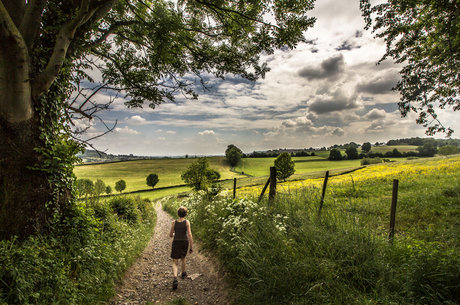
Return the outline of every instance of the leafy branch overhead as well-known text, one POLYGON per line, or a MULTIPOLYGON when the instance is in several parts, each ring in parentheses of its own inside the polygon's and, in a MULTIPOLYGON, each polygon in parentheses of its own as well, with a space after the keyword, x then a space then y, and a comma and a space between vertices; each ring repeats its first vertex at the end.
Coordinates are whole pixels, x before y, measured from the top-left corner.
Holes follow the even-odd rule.
MULTIPOLYGON (((115 97, 123 97, 127 107, 155 107, 166 101, 174 101, 178 93, 193 99, 198 97, 194 84, 206 87, 208 77, 224 78, 228 73, 254 81, 263 76, 270 68, 260 61, 261 54, 271 54, 278 47, 293 48, 304 40, 303 32, 314 25, 315 19, 306 15, 313 7, 314 0, 284 1, 258 0, 254 1, 230 0, 149 1, 145 0, 88 0, 70 1, 48 0, 0 0, 0 155, 0 238, 15 236, 25 237, 46 226, 47 219, 54 219, 53 212, 71 208, 74 197, 72 170, 77 155, 87 143, 78 138, 86 129, 77 119, 98 119, 98 112, 109 108, 115 97), (109 101, 95 98, 104 92, 109 101)), ((106 126, 108 133, 115 128, 106 126)))
MULTIPOLYGON (((21 7, 14 5, 15 1, 4 1, 0 4, 0 18, 3 24, 0 34, 0 40, 10 40, 7 52, 16 52, 18 61, 31 63, 28 53, 39 57, 40 65, 24 66, 24 77, 30 81, 32 95, 35 99, 48 90, 58 75, 64 73, 72 75, 73 82, 77 84, 84 79, 92 81, 86 72, 95 69, 101 72, 105 88, 124 92, 128 107, 142 107, 145 100, 152 109, 166 100, 173 100, 176 93, 181 92, 193 98, 198 95, 188 86, 194 83, 193 75, 204 84, 203 72, 222 78, 230 72, 251 80, 263 77, 269 69, 266 65, 259 63, 259 55, 263 53, 272 54, 275 48, 286 46, 293 48, 303 40, 302 33, 314 24, 315 19, 306 17, 306 12, 313 8, 313 0, 282 2, 260 1, 180 1, 176 4, 162 1, 108 0, 84 0, 80 2, 31 1, 21 7), (274 16, 274 24, 263 19, 270 13, 274 16), (27 74, 34 74, 30 80, 27 74)), ((85 109, 73 105, 71 109, 83 115, 87 114, 85 109)), ((2 108, 6 108, 6 101, 1 101, 2 108)))
POLYGON ((386 52, 379 63, 389 57, 404 65, 400 72, 402 78, 393 90, 401 92, 401 100, 399 104, 399 109, 403 118, 411 112, 418 113, 417 123, 425 126, 427 135, 433 135, 438 132, 445 132, 449 137, 454 130, 444 126, 440 120, 436 109, 451 109, 457 112, 460 108, 460 102, 458 96, 460 92, 460 81, 458 75, 460 68, 460 2, 456 0, 452 1, 412 0, 392 0, 372 7, 369 0, 360 0, 362 12, 366 22, 367 29, 372 28, 378 38, 385 38, 386 52))

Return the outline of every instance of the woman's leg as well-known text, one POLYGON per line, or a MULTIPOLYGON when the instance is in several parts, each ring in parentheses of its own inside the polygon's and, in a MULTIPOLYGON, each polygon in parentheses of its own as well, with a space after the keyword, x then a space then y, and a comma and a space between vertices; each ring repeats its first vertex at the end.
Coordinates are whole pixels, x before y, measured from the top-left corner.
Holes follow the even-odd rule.
POLYGON ((174 278, 177 278, 178 268, 178 259, 173 259, 173 272, 174 278))
POLYGON ((186 257, 182 258, 181 257, 182 269, 182 273, 186 271, 186 257))

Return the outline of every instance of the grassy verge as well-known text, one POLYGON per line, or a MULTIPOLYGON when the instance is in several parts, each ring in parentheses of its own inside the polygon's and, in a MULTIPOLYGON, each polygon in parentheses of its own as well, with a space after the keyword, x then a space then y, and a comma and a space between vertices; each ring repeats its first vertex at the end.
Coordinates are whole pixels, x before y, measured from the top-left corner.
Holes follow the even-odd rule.
POLYGON ((232 200, 224 195, 211 199, 201 192, 184 198, 168 200, 164 208, 174 213, 179 205, 185 205, 190 209, 189 218, 196 234, 210 250, 215 252, 231 276, 238 304, 458 304, 460 300, 460 206, 460 183, 457 177, 460 166, 460 157, 454 157, 370 166, 345 175, 332 177, 328 186, 321 216, 317 213, 323 179, 314 179, 301 182, 289 182, 278 186, 279 193, 275 201, 256 203, 257 193, 248 188, 246 197, 232 200), (399 180, 398 203, 396 221, 396 237, 393 244, 388 243, 387 237, 393 178, 399 180))
POLYGON ((32 237, 23 242, 14 241, 0 241, 0 304, 105 304, 108 298, 113 295, 115 283, 143 250, 151 237, 156 223, 156 215, 150 200, 132 197, 116 197, 106 201, 87 203, 79 202, 68 215, 53 224, 53 232, 48 236, 40 236, 32 237))

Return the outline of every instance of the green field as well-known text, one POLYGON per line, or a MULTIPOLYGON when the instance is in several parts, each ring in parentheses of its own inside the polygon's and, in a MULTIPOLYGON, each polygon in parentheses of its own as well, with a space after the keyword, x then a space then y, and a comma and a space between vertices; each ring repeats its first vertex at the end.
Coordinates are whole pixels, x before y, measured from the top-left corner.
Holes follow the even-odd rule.
MULTIPOLYGON (((85 178, 93 180, 102 179, 106 185, 110 185, 114 190, 115 182, 121 179, 126 181, 127 187, 124 191, 125 193, 143 191, 140 196, 154 199, 189 190, 181 179, 181 175, 190 163, 195 162, 197 158, 164 158, 106 163, 92 163, 75 166, 74 172, 77 178, 85 178), (152 173, 156 173, 160 180, 153 191, 146 184, 146 177, 152 173), (170 188, 175 186, 179 188, 170 188)), ((238 178, 237 187, 256 185, 264 184, 274 163, 275 158, 244 158, 240 164, 232 172, 223 156, 208 157, 210 167, 216 169, 221 175, 221 184, 223 188, 233 188, 233 178, 238 178)), ((317 152, 317 156, 297 157, 291 158, 295 163, 295 174, 288 179, 288 181, 322 177, 325 171, 330 171, 332 175, 350 171, 360 167, 360 160, 353 160, 331 161, 327 160, 329 152, 317 152)), ((414 146, 392 146, 388 147, 374 147, 373 151, 384 152, 396 148, 401 151, 413 150, 414 146)), ((404 160, 403 158, 391 160, 404 160)))

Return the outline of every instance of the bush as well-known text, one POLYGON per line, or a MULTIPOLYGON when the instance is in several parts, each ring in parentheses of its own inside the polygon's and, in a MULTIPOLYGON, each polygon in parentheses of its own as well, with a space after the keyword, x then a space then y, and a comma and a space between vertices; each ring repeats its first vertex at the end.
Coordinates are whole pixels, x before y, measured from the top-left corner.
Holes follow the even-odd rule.
POLYGON ((135 204, 134 200, 128 197, 115 197, 109 201, 110 206, 115 213, 122 219, 127 221, 128 223, 132 224, 136 224, 138 220, 139 216, 136 204, 135 204))
MULTIPOLYGON (((153 209, 144 201, 144 218, 134 226, 129 226, 114 215, 108 203, 102 201, 90 207, 83 203, 78 203, 61 219, 53 219, 53 229, 48 236, 39 236, 31 237, 23 242, 0 240, 0 304, 94 304, 105 303, 114 293, 115 282, 126 269, 138 256, 145 247, 150 238, 155 226, 156 216, 153 209)), ((141 202, 140 198, 133 198, 132 202, 141 202)))
POLYGON ((382 163, 382 160, 378 157, 374 158, 370 158, 366 157, 364 158, 360 161, 361 165, 366 165, 382 163))

